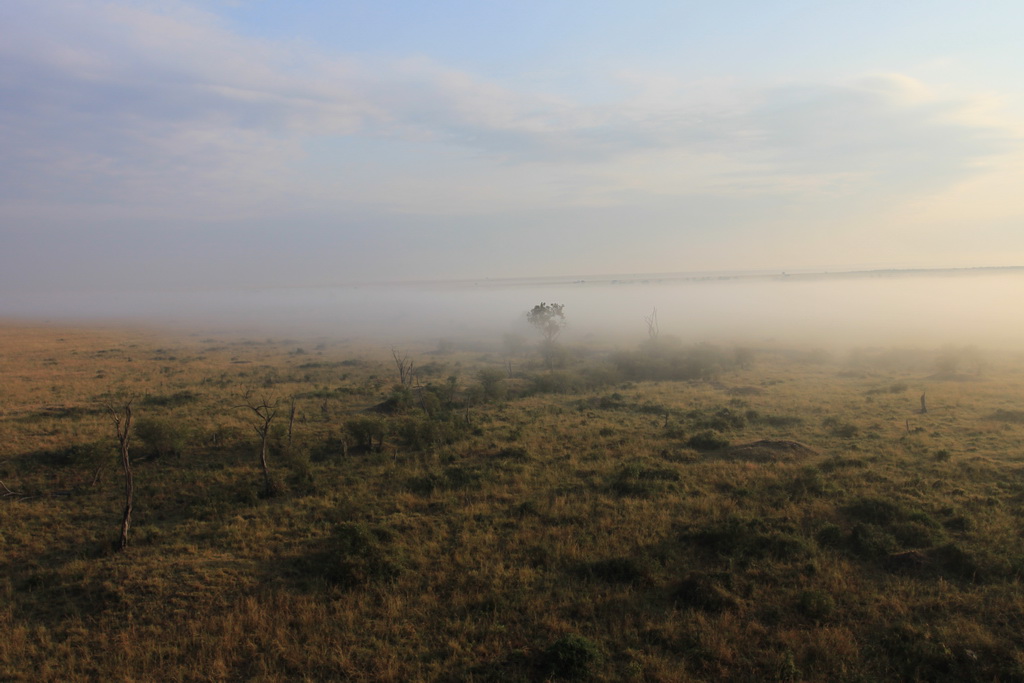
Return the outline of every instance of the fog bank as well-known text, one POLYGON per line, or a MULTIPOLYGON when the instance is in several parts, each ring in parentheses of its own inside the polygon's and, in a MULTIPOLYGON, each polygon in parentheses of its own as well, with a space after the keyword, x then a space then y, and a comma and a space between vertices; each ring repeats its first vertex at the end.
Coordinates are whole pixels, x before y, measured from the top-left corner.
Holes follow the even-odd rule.
POLYGON ((568 325, 563 336, 567 342, 595 338, 628 344, 646 337, 645 317, 656 308, 661 331, 689 342, 850 346, 878 344, 974 344, 987 347, 1024 347, 1024 326, 1019 308, 1024 298, 1024 272, 1015 270, 928 272, 898 271, 852 275, 679 277, 639 276, 616 279, 555 278, 550 280, 369 285, 341 287, 230 290, 76 292, 57 294, 23 294, 0 303, 0 316, 66 321, 110 321, 180 326, 207 333, 239 333, 295 337, 323 335, 386 341, 499 337, 508 331, 531 336, 524 313, 539 301, 564 303, 568 325))

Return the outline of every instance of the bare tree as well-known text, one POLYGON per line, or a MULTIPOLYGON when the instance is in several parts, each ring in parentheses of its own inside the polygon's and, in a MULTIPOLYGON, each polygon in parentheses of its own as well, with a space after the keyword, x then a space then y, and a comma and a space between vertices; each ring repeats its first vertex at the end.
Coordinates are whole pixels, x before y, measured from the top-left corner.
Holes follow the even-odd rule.
POLYGON ((250 410, 253 414, 254 418, 252 426, 260 438, 260 462, 264 477, 264 495, 271 496, 276 493, 276 489, 271 478, 267 461, 268 445, 271 424, 278 413, 280 399, 264 395, 256 396, 250 387, 243 394, 243 406, 238 406, 250 410))
POLYGON ((404 386, 412 387, 415 375, 414 370, 414 361, 410 360, 407 355, 399 352, 396 348, 392 347, 392 353, 399 375, 400 383, 404 386))
POLYGON ((119 446, 122 466, 125 477, 125 500, 118 544, 118 550, 125 550, 128 545, 128 538, 133 508, 134 489, 133 476, 129 454, 132 418, 133 418, 132 405, 134 398, 129 398, 122 404, 107 403, 106 407, 115 428, 119 446))
POLYGON ((656 340, 661 332, 659 327, 656 308, 654 308, 649 316, 645 316, 644 320, 647 325, 649 338, 652 342, 656 340))

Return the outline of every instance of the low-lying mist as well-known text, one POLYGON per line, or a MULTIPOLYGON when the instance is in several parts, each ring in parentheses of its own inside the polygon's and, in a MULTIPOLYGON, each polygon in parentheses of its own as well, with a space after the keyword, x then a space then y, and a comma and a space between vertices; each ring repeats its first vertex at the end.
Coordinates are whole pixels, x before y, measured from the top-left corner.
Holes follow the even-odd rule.
POLYGON ((1019 308, 1024 298, 1024 273, 1017 271, 949 271, 942 273, 874 273, 857 275, 691 278, 572 280, 384 285, 256 290, 126 291, 22 296, 0 305, 0 315, 58 320, 127 322, 187 327, 199 332, 253 334, 290 337, 327 336, 394 343, 443 339, 494 340, 509 332, 529 337, 534 334, 524 316, 539 301, 564 303, 567 325, 561 339, 567 343, 595 341, 626 345, 647 337, 645 318, 656 309, 661 332, 688 342, 758 345, 824 346, 839 350, 864 345, 976 345, 988 348, 1024 348, 1024 326, 1019 308))

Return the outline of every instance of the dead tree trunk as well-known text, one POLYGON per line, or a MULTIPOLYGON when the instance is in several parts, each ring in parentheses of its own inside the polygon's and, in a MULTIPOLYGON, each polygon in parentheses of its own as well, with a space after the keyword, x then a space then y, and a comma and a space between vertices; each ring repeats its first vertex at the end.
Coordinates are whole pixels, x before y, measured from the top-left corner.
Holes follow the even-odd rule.
POLYGON ((128 545, 128 538, 133 508, 134 489, 133 482, 133 474, 129 454, 129 449, 131 432, 132 412, 131 404, 133 399, 129 399, 124 405, 116 408, 112 405, 106 406, 114 425, 118 440, 122 466, 125 477, 125 500, 118 544, 118 550, 125 550, 128 545))
POLYGON ((660 329, 658 321, 656 308, 654 308, 650 316, 645 316, 644 319, 648 329, 649 338, 652 342, 657 340, 660 334, 660 329))
POLYGON ((413 386, 415 376, 414 369, 414 361, 410 360, 406 354, 402 354, 393 346, 392 353, 396 367, 398 372, 401 385, 411 387, 413 386))
POLYGON ((286 447, 286 458, 290 458, 291 454, 293 434, 293 428, 296 415, 296 407, 295 398, 293 397, 290 401, 289 421, 288 423, 286 447))
POLYGON ((276 489, 271 478, 267 461, 270 426, 278 411, 278 399, 271 399, 265 396, 257 398, 253 394, 251 390, 246 390, 243 395, 244 407, 252 411, 256 419, 252 426, 260 438, 260 462, 264 478, 264 495, 268 497, 276 494, 276 489))

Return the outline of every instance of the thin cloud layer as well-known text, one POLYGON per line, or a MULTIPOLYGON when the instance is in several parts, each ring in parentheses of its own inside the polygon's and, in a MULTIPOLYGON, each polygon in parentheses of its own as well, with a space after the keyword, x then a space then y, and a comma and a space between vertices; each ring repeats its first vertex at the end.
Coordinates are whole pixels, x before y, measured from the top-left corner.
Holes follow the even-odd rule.
MULTIPOLYGON (((0 220, 27 243, 33 230, 88 231, 99 222, 132 221, 138 234, 165 229, 169 221, 282 220, 317 241, 326 216, 347 216, 334 230, 389 229, 388 215, 482 216, 512 209, 553 225, 575 207, 637 207, 652 231, 672 225, 672 212, 693 216, 708 199, 764 207, 760 195, 809 203, 830 202, 854 215, 866 205, 886 206, 949 189, 977 176, 989 160, 1016 152, 1019 137, 1010 126, 972 115, 977 106, 970 95, 934 94, 926 84, 903 74, 887 74, 824 82, 706 85, 633 69, 608 76, 609 91, 623 94, 599 103, 574 91, 545 92, 446 65, 426 55, 362 56, 327 52, 317 45, 241 35, 214 14, 181 4, 160 7, 143 3, 28 2, 15 0, 0 10, 10 35, 0 45, 0 220)), ((733 224, 734 230, 748 230, 752 215, 733 224)))

